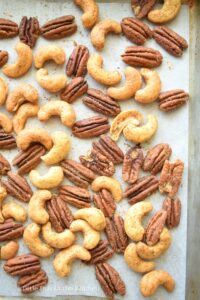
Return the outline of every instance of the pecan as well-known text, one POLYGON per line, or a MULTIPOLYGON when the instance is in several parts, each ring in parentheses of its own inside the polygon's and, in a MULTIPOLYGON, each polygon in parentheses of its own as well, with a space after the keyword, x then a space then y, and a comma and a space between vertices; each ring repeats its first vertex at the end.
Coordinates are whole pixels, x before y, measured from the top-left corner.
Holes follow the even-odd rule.
POLYGON ((38 272, 41 268, 40 261, 38 257, 32 254, 24 254, 26 255, 21 255, 11 259, 7 260, 7 261, 4 266, 4 270, 11 275, 14 276, 18 275, 21 276, 32 274, 38 272))
POLYGON ((121 111, 120 105, 113 99, 99 90, 95 89, 88 89, 86 98, 85 96, 83 100, 83 102, 84 104, 93 110, 100 113, 104 114, 104 115, 113 117, 119 114, 121 111))
POLYGON ((67 227, 68 229, 70 225, 73 220, 73 216, 71 211, 70 209, 59 196, 53 196, 50 201, 47 202, 47 209, 49 214, 49 218, 53 228, 54 228, 56 232, 63 232, 67 227))
POLYGON ((91 170, 85 167, 81 164, 75 161, 68 159, 67 159, 63 161, 62 160, 61 164, 64 174, 67 178, 69 180, 75 184, 76 185, 83 188, 87 188, 90 183, 94 180, 96 176, 95 175, 91 170))
POLYGON ((72 132, 76 137, 83 138, 89 138, 101 135, 101 134, 105 133, 109 130, 110 126, 107 117, 99 116, 94 116, 92 117, 75 122, 75 123, 72 128, 72 132))
POLYGON ((130 46, 126 48, 124 54, 122 54, 122 60, 127 64, 134 67, 139 67, 152 68, 160 66, 162 62, 163 58, 161 54, 158 50, 154 50, 154 49, 141 46, 130 46))
POLYGON ((21 292, 24 294, 28 294, 40 289, 45 286, 48 282, 48 278, 46 272, 43 270, 39 270, 39 271, 33 274, 25 275, 20 277, 17 283, 17 286, 21 288, 21 292))
POLYGON ((169 197, 173 198, 176 194, 177 193, 182 180, 182 178, 184 167, 184 163, 180 160, 176 160, 175 162, 171 163, 167 160, 166 160, 163 167, 160 178, 159 185, 159 191, 162 193, 167 192, 169 197))
POLYGON ((152 37, 152 32, 148 25, 137 19, 132 17, 126 17, 128 18, 123 18, 121 24, 122 30, 125 36, 132 42, 138 45, 143 45, 146 41, 147 39, 152 37))
POLYGON ((144 159, 142 150, 140 148, 136 147, 132 148, 130 148, 127 152, 124 157, 122 173, 122 176, 124 181, 129 183, 133 183, 136 181, 137 181, 141 167, 143 163, 143 159, 144 159))
POLYGON ((8 19, 0 18, 0 38, 8 38, 17 36, 18 34, 19 28, 18 30, 18 25, 14 22, 8 19))
POLYGON ((17 223, 12 220, 14 219, 6 219, 3 224, 0 224, 0 242, 9 241, 9 240, 13 240, 22 236, 23 235, 24 227, 20 224, 17 223))
POLYGON ((40 159, 42 155, 44 155, 46 151, 45 147, 40 144, 32 144, 27 150, 23 151, 16 155, 12 162, 13 166, 17 166, 18 168, 18 174, 21 175, 28 173, 33 169, 39 164, 41 159, 40 159))
POLYGON ((4 175, 7 174, 8 170, 9 172, 11 168, 9 163, 7 159, 1 154, 0 155, 0 175, 4 175))
POLYGON ((181 212, 181 202, 178 198, 174 199, 168 197, 164 200, 163 205, 163 209, 166 210, 167 213, 166 224, 169 229, 173 228, 178 226, 180 222, 181 212))
POLYGON ((96 277, 100 284, 104 292, 109 299, 113 299, 114 295, 114 294, 118 293, 123 296, 124 294, 125 296, 126 290, 125 283, 124 283, 119 274, 112 266, 106 263, 101 263, 97 265, 96 265, 95 269, 96 275, 96 277))
POLYGON ((7 173, 8 179, 9 180, 2 180, 2 184, 6 189, 7 193, 19 200, 23 201, 24 202, 29 202, 30 199, 32 195, 32 191, 26 179, 23 177, 10 171, 7 173))
POLYGON ((35 45, 40 33, 40 29, 38 19, 34 17, 27 18, 25 15, 24 17, 22 17, 19 27, 19 37, 21 41, 22 42, 26 44, 31 48, 33 48, 35 45))
POLYGON ((91 259, 88 261, 83 261, 87 264, 91 264, 90 265, 94 264, 94 265, 105 262, 106 261, 113 256, 114 252, 109 246, 109 242, 106 240, 100 240, 100 241, 96 247, 89 251, 91 255, 91 259))
POLYGON ((70 83, 63 89, 60 95, 60 97, 61 99, 70 103, 74 102, 77 98, 81 97, 84 93, 86 93, 88 89, 88 85, 86 80, 82 77, 77 77, 73 79, 72 79, 70 83))
POLYGON ((137 18, 141 19, 148 15, 148 14, 152 9, 154 6, 156 2, 156 0, 132 0, 131 2, 132 8, 137 18))
POLYGON ((17 146, 16 143, 15 137, 13 135, 5 133, 2 128, 1 130, 0 128, 0 149, 11 149, 16 147, 17 146))
POLYGON ((183 52, 183 50, 188 48, 188 44, 186 40, 178 34, 171 29, 165 26, 157 26, 153 31, 153 37, 159 45, 165 49, 166 51, 175 56, 178 57, 182 56, 183 52))
POLYGON ((125 232, 124 227, 124 221, 122 217, 116 214, 110 219, 111 218, 106 218, 106 234, 109 242, 114 251, 118 253, 123 253, 128 244, 128 238, 125 232))
POLYGON ((149 221, 145 230, 145 240, 148 245, 151 246, 155 245, 159 240, 160 239, 160 235, 164 228, 167 216, 167 212, 166 211, 162 209, 163 210, 158 211, 149 221))
POLYGON ((64 185, 59 188, 59 196, 66 202, 78 208, 85 208, 90 207, 91 200, 90 193, 85 189, 74 186, 64 185))
POLYGON ((8 52, 3 50, 0 50, 0 67, 1 67, 7 63, 8 59, 8 52))
POLYGON ((136 181, 135 183, 128 187, 127 188, 124 193, 124 197, 126 197, 130 198, 129 203, 132 205, 143 200, 147 197, 149 196, 157 190, 158 188, 159 183, 156 177, 154 176, 144 176, 136 181))
POLYGON ((185 92, 186 91, 179 89, 175 89, 177 90, 173 90, 161 93, 158 99, 159 101, 159 107, 161 111, 166 111, 164 112, 172 111, 179 108, 187 102, 189 98, 189 94, 185 92))
POLYGON ((81 76, 85 76, 87 72, 87 63, 89 56, 89 52, 88 48, 82 45, 77 45, 79 46, 75 47, 68 61, 66 66, 66 70, 67 76, 73 76, 77 77, 81 76))
POLYGON ((116 204, 114 199, 113 198, 112 194, 107 190, 105 189, 101 189, 98 193, 93 196, 93 200, 96 207, 100 209, 102 211, 106 217, 110 217, 111 218, 115 212, 116 208, 116 204))
POLYGON ((52 40, 53 39, 58 39, 66 37, 71 35, 77 31, 77 25, 74 23, 75 17, 71 15, 66 15, 49 21, 42 26, 41 29, 41 33, 44 38, 52 40))
POLYGON ((143 169, 143 170, 147 172, 147 171, 151 172, 152 175, 156 175, 162 168, 166 159, 167 161, 171 155, 172 151, 169 145, 161 143, 153 147, 152 149, 148 151, 146 156, 144 160, 143 169))

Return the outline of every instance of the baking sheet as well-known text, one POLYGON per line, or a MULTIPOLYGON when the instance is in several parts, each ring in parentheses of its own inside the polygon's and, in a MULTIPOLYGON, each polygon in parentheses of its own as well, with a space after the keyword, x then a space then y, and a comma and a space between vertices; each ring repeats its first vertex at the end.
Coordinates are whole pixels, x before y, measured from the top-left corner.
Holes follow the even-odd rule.
MULTIPOLYGON (((171 248, 164 256, 156 260, 157 268, 169 271, 177 282, 176 288, 172 296, 161 288, 152 299, 160 299, 164 300, 172 298, 180 300, 185 299, 186 248, 187 224, 187 180, 188 158, 188 105, 177 111, 168 114, 160 112, 156 103, 146 106, 142 106, 131 99, 121 104, 122 110, 137 109, 142 112, 145 116, 150 113, 157 115, 159 124, 158 132, 149 144, 145 144, 144 148, 148 149, 158 143, 165 142, 170 144, 173 150, 172 160, 179 158, 183 160, 185 164, 184 178, 179 193, 183 208, 181 222, 178 228, 172 231, 173 240, 171 248)), ((79 29, 77 33, 71 37, 54 42, 66 49, 67 59, 76 43, 87 45, 91 52, 95 51, 89 40, 89 32, 83 29, 80 18, 82 12, 69 1, 44 1, 40 0, 20 2, 16 0, 10 0, 9 2, 1 1, 0 6, 3 17, 7 17, 19 22, 22 15, 37 16, 41 24, 50 19, 65 14, 75 14, 79 29)), ((49 278, 49 284, 39 292, 34 293, 34 296, 53 297, 57 295, 83 295, 105 297, 95 277, 94 268, 85 265, 78 261, 74 263, 71 275, 67 278, 60 279, 55 275, 52 264, 53 255, 51 259, 42 259, 42 266, 47 271, 49 278)), ((177 59, 169 55, 151 39, 145 45, 159 49, 163 55, 164 59, 162 66, 157 69, 161 77, 163 91, 175 88, 189 89, 189 51, 184 52, 183 58, 177 59)), ((117 69, 122 72, 126 66, 120 59, 125 47, 132 44, 123 37, 109 36, 106 40, 106 46, 102 52, 105 68, 110 70, 117 69)), ((126 283, 127 291, 125 299, 143 299, 139 290, 139 283, 141 275, 131 271, 126 265, 122 255, 116 255, 108 261, 117 269, 126 283)), ((124 17, 133 15, 129 3, 118 3, 99 3, 100 9, 100 15, 101 19, 109 17, 119 21, 124 17)), ((49 94, 40 88, 35 79, 35 70, 33 66, 28 74, 20 79, 16 80, 7 79, 11 90, 21 82, 27 82, 32 84, 38 89, 40 96, 40 104, 44 104, 50 99, 59 99, 58 95, 49 94)), ((9 277, 1 268, 0 273, 0 296, 20 296, 20 291, 16 286, 16 278, 9 277)), ((187 6, 183 6, 179 16, 169 26, 189 40, 189 19, 187 6)), ((91 141, 82 140, 72 137, 72 149, 69 157, 77 160, 80 155, 87 153, 91 146, 91 141)), ((28 121, 27 127, 44 127, 49 132, 62 129, 71 135, 70 130, 62 125, 57 118, 53 118, 43 125, 35 119, 28 121)), ((97 114, 83 105, 80 99, 73 104, 78 119, 85 118, 97 114)), ((16 57, 14 47, 18 38, 1 41, 1 49, 9 50, 11 63, 16 57)), ((149 198, 154 207, 153 214, 161 207, 164 196, 157 193, 149 198)), ((129 206, 126 198, 118 204, 117 210, 123 217, 129 206)), ((106 91, 106 88, 99 85, 87 75, 89 86, 106 91)), ((64 67, 59 67, 53 64, 48 64, 48 69, 52 72, 64 72, 64 67)), ((125 189, 125 185, 121 179, 121 168, 117 167, 114 177, 120 181, 125 189)), ((16 150, 2 152, 10 161, 16 154, 16 150)), ((119 143, 122 149, 127 150, 130 144, 121 137, 119 143)), ((35 48, 34 52, 41 46, 50 42, 40 38, 35 48)), ((27 253, 28 249, 21 243, 19 254, 27 253)), ((43 173, 47 168, 41 163, 38 169, 43 173)), ((81 244, 81 235, 78 240, 81 244)), ((63 183, 69 183, 66 179, 63 183)), ((2 107, 1 111, 5 111, 2 107)))

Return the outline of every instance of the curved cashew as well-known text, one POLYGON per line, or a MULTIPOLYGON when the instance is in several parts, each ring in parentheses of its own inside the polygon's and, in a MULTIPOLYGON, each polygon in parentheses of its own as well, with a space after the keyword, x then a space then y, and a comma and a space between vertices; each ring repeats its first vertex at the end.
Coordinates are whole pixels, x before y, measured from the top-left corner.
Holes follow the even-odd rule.
POLYGON ((127 264, 130 268, 136 272, 141 273, 145 273, 151 271, 155 268, 155 264, 154 262, 146 261, 142 260, 138 255, 136 249, 136 244, 132 243, 130 244, 129 244, 125 250, 124 254, 124 258, 127 264))
POLYGON ((96 22, 98 18, 99 12, 98 6, 95 0, 74 0, 74 3, 79 6, 80 6, 84 13, 81 18, 82 20, 83 26, 88 29, 92 28, 96 22))
POLYGON ((58 186, 63 181, 64 177, 63 171, 61 167, 59 166, 52 166, 54 167, 50 167, 48 171, 45 175, 40 175, 38 171, 37 170, 33 170, 29 173, 29 177, 31 181, 34 186, 40 189, 52 189, 58 186))
POLYGON ((94 26, 91 32, 91 41, 93 45, 96 49, 100 50, 104 48, 106 35, 111 32, 115 33, 116 34, 120 34, 122 31, 120 23, 119 23, 116 21, 110 19, 106 19, 102 21, 101 21, 94 26))
POLYGON ((0 259, 5 260, 7 260, 15 257, 19 249, 19 245, 18 242, 14 241, 11 241, 1 247, 0 248, 0 259))
POLYGON ((1 112, 0 113, 0 127, 2 127, 5 133, 9 133, 12 132, 13 125, 12 122, 8 116, 1 112))
POLYGON ((141 280, 140 285, 140 290, 144 297, 149 297, 153 295, 156 291, 160 285, 163 285, 165 289, 169 292, 171 292, 174 290, 175 286, 175 282, 171 275, 167 272, 162 270, 154 270, 144 275, 141 280))
POLYGON ((49 215, 45 209, 45 205, 46 201, 50 200, 52 196, 50 191, 46 190, 39 190, 34 192, 29 202, 28 207, 28 214, 31 220, 36 223, 39 224, 45 224, 47 223, 49 219, 49 215))
POLYGON ((4 223, 4 218, 2 214, 2 204, 5 199, 7 195, 7 193, 6 189, 2 186, 0 186, 0 224, 3 223, 4 223))
POLYGON ((26 211, 23 206, 13 201, 12 201, 3 205, 2 210, 2 214, 5 219, 12 218, 18 222, 22 222, 22 223, 26 221, 27 217, 27 215, 26 211))
POLYGON ((40 257, 48 257, 52 255, 54 251, 54 249, 47 244, 43 243, 39 236, 40 234, 40 230, 41 230, 40 226, 35 223, 31 223, 27 225, 24 231, 23 238, 25 245, 29 248, 32 253, 40 257))
POLYGON ((158 9, 150 11, 148 15, 148 18, 151 22, 160 24, 168 22, 175 18, 179 11, 181 7, 181 0, 164 0, 164 3, 161 9, 158 9))
POLYGON ((47 244, 54 248, 60 249, 65 248, 67 248, 73 244, 76 238, 74 234, 68 229, 66 229, 63 231, 64 232, 58 233, 52 230, 51 224, 49 221, 47 224, 43 225, 42 230, 42 234, 44 239, 47 244))
POLYGON ((63 89, 65 86, 67 82, 67 77, 63 74, 61 74, 49 75, 47 70, 43 68, 40 68, 36 73, 36 79, 40 86, 44 89, 48 91, 48 92, 55 93, 63 89))
POLYGON ((17 111, 13 118, 13 126, 14 130, 17 134, 22 130, 23 130, 25 126, 27 121, 29 118, 37 116, 38 110, 39 110, 39 106, 36 104, 26 103, 22 105, 21 105, 17 111))
POLYGON ((73 108, 71 105, 64 101, 58 100, 54 100, 56 101, 51 101, 42 106, 39 110, 38 115, 38 119, 41 121, 46 121, 52 116, 60 116, 61 120, 61 121, 65 126, 72 127, 76 120, 76 116, 73 108))
POLYGON ((15 49, 18 55, 18 58, 15 64, 5 64, 2 70, 5 75, 12 78, 17 78, 22 76, 27 73, 27 72, 30 68, 32 64, 32 51, 30 47, 23 43, 19 42, 16 46, 15 49))
POLYGON ((106 225, 105 217, 101 210, 93 207, 89 208, 84 208, 80 209, 75 212, 74 217, 76 219, 82 219, 86 221, 94 230, 100 231, 104 229, 106 225))
POLYGON ((83 245, 86 249, 90 250, 96 247, 98 244, 100 240, 100 235, 99 231, 94 230, 86 221, 82 220, 76 220, 72 222, 70 226, 70 230, 73 232, 77 232, 80 231, 83 233, 84 237, 83 245))
POLYGON ((95 54, 91 54, 88 60, 87 64, 87 68, 88 72, 91 76, 93 79, 102 84, 110 86, 114 85, 120 82, 121 80, 121 75, 118 71, 114 71, 112 72, 106 71, 102 68, 103 66, 103 59, 101 55, 97 53, 93 53, 95 54))
POLYGON ((140 72, 141 74, 144 78, 146 82, 146 86, 142 89, 138 90, 135 95, 135 100, 138 102, 146 104, 151 103, 158 99, 161 89, 161 82, 160 77, 156 71, 150 69, 143 68, 140 72))
POLYGON ((5 80, 5 79, 0 77, 0 105, 3 105, 7 97, 8 91, 8 85, 5 80))
POLYGON ((20 150, 25 150, 29 147, 31 143, 37 142, 42 144, 45 148, 49 150, 52 146, 52 141, 50 136, 48 133, 48 132, 41 128, 36 128, 32 129, 24 129, 18 133, 16 140, 18 148, 22 149, 20 150))
POLYGON ((92 189, 92 190, 96 192, 102 189, 106 189, 110 191, 115 201, 118 202, 122 199, 122 189, 120 183, 115 179, 110 177, 104 176, 100 176, 93 180, 91 187, 92 189))
POLYGON ((56 45, 47 45, 40 48, 39 48, 34 57, 34 61, 35 67, 39 69, 43 67, 43 66, 46 61, 53 60, 56 64, 60 65, 64 64, 65 60, 65 54, 64 50, 60 47, 56 45))
POLYGON ((111 97, 119 101, 126 100, 130 98, 135 95, 135 94, 140 88, 142 84, 142 78, 140 74, 135 68, 131 67, 127 67, 124 72, 125 74, 126 80, 124 86, 118 87, 111 87, 107 90, 107 94, 111 97))
POLYGON ((22 103, 26 102, 30 102, 34 104, 38 102, 39 95, 37 91, 32 85, 25 83, 23 83, 14 88, 12 92, 8 95, 8 97, 6 101, 6 108, 9 112, 13 112, 17 111, 17 110, 22 103))

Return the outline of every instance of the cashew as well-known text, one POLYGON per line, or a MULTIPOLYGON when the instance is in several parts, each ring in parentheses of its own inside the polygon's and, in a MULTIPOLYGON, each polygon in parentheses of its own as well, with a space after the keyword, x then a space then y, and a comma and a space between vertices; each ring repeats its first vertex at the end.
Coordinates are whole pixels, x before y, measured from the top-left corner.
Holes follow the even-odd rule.
POLYGON ((163 285, 165 289, 169 292, 171 292, 174 290, 175 286, 175 282, 171 275, 167 272, 162 270, 154 270, 144 275, 141 280, 140 285, 140 290, 143 296, 145 297, 149 297, 153 295, 156 291, 160 285, 163 285))
POLYGON ((130 268, 136 272, 141 273, 145 273, 151 271, 155 268, 155 264, 154 262, 146 261, 142 260, 138 255, 136 249, 136 244, 132 243, 130 244, 129 244, 125 250, 124 254, 124 258, 127 264, 130 268))
POLYGON ((120 82, 121 80, 121 75, 118 71, 114 71, 112 72, 106 71, 102 68, 103 66, 103 59, 101 55, 97 53, 93 53, 95 54, 91 54, 88 60, 87 65, 87 69, 89 74, 90 74, 93 79, 102 84, 110 86, 114 85, 120 82))
POLYGON ((134 241, 141 241, 143 238, 145 231, 145 230, 141 223, 142 222, 142 218, 150 212, 153 208, 152 204, 149 202, 140 202, 131 206, 128 210, 125 216, 124 223, 124 228, 126 233, 129 237, 131 239, 134 241))
POLYGON ((64 64, 65 60, 65 54, 64 50, 60 47, 56 45, 47 45, 40 48, 39 48, 34 57, 34 61, 35 67, 39 69, 43 67, 43 66, 46 61, 53 60, 56 64, 60 65, 64 64))
POLYGON ((100 50, 104 48, 106 35, 111 32, 115 33, 116 34, 120 34, 122 31, 120 23, 119 23, 116 21, 110 19, 106 19, 102 21, 101 21, 94 26, 91 32, 91 41, 93 45, 96 49, 100 50))
POLYGON ((5 80, 5 79, 0 77, 0 105, 3 105, 7 97, 8 91, 8 85, 5 80))
POLYGON ((52 189, 58 186, 63 181, 64 177, 63 171, 61 167, 59 166, 52 166, 54 167, 50 167, 48 171, 45 175, 40 175, 38 171, 37 170, 33 170, 29 173, 29 177, 31 181, 34 186, 40 189, 52 189))
POLYGON ((12 122, 8 116, 1 112, 0 113, 0 127, 3 128, 3 129, 5 133, 9 133, 12 132, 13 125, 12 122))
POLYGON ((0 224, 3 223, 4 223, 4 218, 2 214, 2 204, 7 195, 7 193, 6 189, 2 186, 0 186, 0 224))
POLYGON ((115 99, 120 101, 129 99, 130 98, 135 95, 136 91, 141 87, 142 83, 142 78, 140 74, 135 68, 131 67, 127 67, 124 72, 125 74, 126 80, 124 86, 118 87, 111 87, 107 90, 107 94, 111 97, 115 99))
POLYGON ((31 220, 36 223, 39 224, 45 224, 47 223, 49 219, 49 215, 45 209, 45 205, 46 201, 50 200, 52 196, 50 191, 46 190, 39 190, 34 192, 29 202, 28 207, 28 214, 31 220))
POLYGON ((118 202, 122 199, 122 189, 120 184, 116 179, 105 176, 100 176, 93 180, 91 187, 92 189, 92 190, 96 192, 102 189, 106 189, 110 191, 115 201, 118 202))
POLYGON ((63 232, 59 233, 56 232, 52 230, 51 224, 49 221, 47 224, 43 225, 42 230, 42 234, 45 241, 48 245, 54 248, 60 249, 65 248, 67 248, 73 244, 76 238, 74 234, 68 229, 65 229, 63 232))
POLYGON ((32 253, 40 257, 48 257, 52 255, 54 251, 54 249, 47 244, 43 243, 39 236, 41 230, 40 226, 35 223, 32 223, 28 224, 24 231, 23 238, 25 245, 29 248, 32 253))
POLYGON ((0 259, 5 260, 7 260, 15 257, 19 249, 19 245, 18 242, 14 241, 11 241, 6 244, 0 247, 0 259))
POLYGON ((27 218, 27 214, 25 208, 21 205, 13 201, 12 201, 3 205, 2 210, 2 214, 5 219, 12 218, 18 222, 25 222, 27 218))
POLYGON ((18 58, 15 64, 5 64, 2 70, 5 75, 12 78, 17 78, 22 76, 27 73, 27 72, 30 68, 32 64, 32 51, 30 47, 25 44, 21 42, 20 42, 16 45, 15 49, 18 55, 18 58))
POLYGON ((88 29, 92 28, 97 21, 99 13, 98 5, 97 4, 95 0, 74 0, 74 3, 79 6, 80 6, 84 13, 81 18, 82 20, 83 26, 88 29))
POLYGON ((148 15, 148 18, 151 22, 160 24, 168 22, 175 18, 179 11, 181 7, 181 0, 164 0, 164 3, 161 9, 158 9, 150 11, 148 15))
POLYGON ((88 222, 89 225, 95 230, 100 231, 104 229, 106 225, 106 223, 104 215, 101 210, 93 207, 89 208, 84 208, 80 209, 75 212, 74 217, 76 219, 82 219, 88 222))
POLYGON ((48 151, 52 146, 52 141, 50 135, 44 129, 40 128, 34 128, 32 129, 23 129, 17 136, 16 140, 18 148, 22 149, 20 150, 25 150, 29 147, 31 143, 33 143, 37 142, 42 144, 48 151))
POLYGON ((17 110, 21 104, 25 102, 29 102, 34 104, 38 102, 39 95, 37 91, 32 85, 25 83, 23 83, 14 88, 14 90, 9 94, 7 99, 6 102, 6 107, 7 111, 12 112, 18 111, 17 110))
POLYGON ((94 230, 86 221, 82 220, 76 220, 71 223, 70 228, 71 231, 74 232, 80 231, 83 232, 84 238, 83 247, 89 250, 95 248, 98 244, 100 240, 100 235, 99 231, 94 230))
POLYGON ((61 120, 61 121, 65 126, 72 127, 76 120, 76 116, 73 108, 71 105, 64 101, 58 100, 54 100, 56 101, 51 101, 47 103, 41 107, 38 113, 38 119, 41 121, 46 121, 52 116, 60 116, 61 120))
POLYGON ((48 92, 55 93, 63 89, 65 86, 67 82, 67 79, 65 75, 63 74, 61 74, 49 75, 47 70, 43 68, 40 68, 36 73, 36 79, 40 86, 44 89, 48 91, 48 92))
POLYGON ((37 116, 38 110, 39 110, 39 106, 36 104, 26 103, 22 105, 21 105, 17 111, 13 118, 13 126, 14 130, 17 134, 22 130, 23 130, 25 126, 28 119, 28 118, 37 116))
POLYGON ((141 74, 144 78, 146 82, 146 86, 142 89, 138 90, 135 95, 135 100, 138 102, 146 104, 151 103, 158 99, 161 89, 161 82, 160 77, 156 71, 150 69, 143 68, 140 72, 141 74))
POLYGON ((72 246, 66 249, 62 250, 56 255, 54 260, 53 263, 54 268, 58 276, 62 277, 67 276, 68 276, 71 271, 71 266, 74 260, 77 259, 88 261, 91 259, 91 254, 86 249, 79 245, 72 245, 72 246))

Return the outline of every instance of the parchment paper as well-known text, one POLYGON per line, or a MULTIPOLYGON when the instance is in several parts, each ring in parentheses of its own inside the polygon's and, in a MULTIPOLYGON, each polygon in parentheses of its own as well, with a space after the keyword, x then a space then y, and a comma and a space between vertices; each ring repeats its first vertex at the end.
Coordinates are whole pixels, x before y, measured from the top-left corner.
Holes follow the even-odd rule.
MULTIPOLYGON (((182 203, 182 215, 179 227, 171 231, 173 239, 172 245, 165 255, 155 261, 158 269, 163 269, 171 273, 176 282, 176 288, 172 296, 163 289, 159 289, 152 299, 160 299, 164 300, 171 299, 181 300, 185 299, 186 250, 187 210, 188 142, 188 105, 172 113, 162 113, 158 108, 158 104, 143 106, 132 100, 120 103, 122 110, 134 108, 142 112, 145 116, 150 113, 157 115, 159 124, 158 132, 150 143, 143 145, 147 149, 161 142, 169 143, 174 151, 171 160, 179 158, 185 162, 185 169, 182 184, 178 194, 182 203)), ((38 0, 34 1, 24 0, 25 1, 9 0, 11 1, 0 1, 1 17, 8 17, 19 23, 22 15, 38 17, 41 25, 48 20, 66 14, 75 14, 79 29, 76 34, 68 38, 56 41, 55 43, 65 48, 67 59, 76 43, 87 45, 92 53, 96 50, 90 45, 89 32, 83 29, 80 18, 82 13, 71 1, 38 0)), ((42 266, 46 271, 49 277, 49 284, 39 292, 35 292, 34 296, 54 297, 58 295, 83 295, 105 297, 95 277, 94 267, 87 266, 79 261, 74 262, 70 276, 62 279, 56 276, 52 265, 53 256, 48 259, 42 259, 42 266)), ((157 48, 163 54, 164 60, 162 66, 157 69, 161 77, 163 91, 175 88, 181 88, 188 91, 189 87, 189 51, 185 51, 182 58, 175 58, 170 55, 152 40, 146 42, 146 46, 157 48)), ((109 70, 118 69, 122 74, 126 66, 119 57, 127 46, 132 44, 125 38, 112 35, 106 38, 106 46, 102 52, 105 67, 109 70)), ((141 275, 130 270, 126 265, 122 255, 115 255, 108 262, 118 270, 126 284, 126 295, 123 299, 131 300, 136 299, 144 299, 140 293, 139 286, 141 275)), ((119 21, 124 17, 133 15, 129 3, 120 4, 113 1, 106 1, 109 3, 99 3, 101 18, 112 18, 119 21)), ((7 79, 11 90, 21 82, 31 83, 38 89, 40 96, 40 106, 50 99, 59 99, 58 95, 51 95, 40 88, 35 79, 35 70, 33 66, 26 76, 16 80, 7 79)), ((1 261, 0 278, 0 296, 21 296, 20 290, 16 286, 17 279, 6 274, 2 269, 3 263, 1 261)), ((169 26, 177 31, 189 41, 189 20, 187 7, 183 6, 179 16, 169 26)), ((71 136, 70 130, 62 125, 58 118, 53 118, 43 125, 36 119, 29 120, 26 127, 43 127, 50 133, 56 130, 64 130, 71 136)), ((69 157, 78 160, 79 156, 86 153, 91 147, 92 140, 82 140, 72 137, 72 149, 69 157)), ((97 114, 84 106, 81 99, 73 103, 77 116, 77 120, 97 114)), ((1 40, 1 49, 9 50, 10 58, 9 62, 14 62, 16 58, 14 47, 19 38, 7 40, 1 40)), ((149 198, 154 207, 152 214, 146 218, 146 222, 151 215, 161 208, 165 196, 161 195, 157 192, 149 198)), ((124 216, 129 206, 125 198, 117 206, 118 213, 124 216)), ((64 72, 64 68, 48 63, 47 67, 50 72, 64 72)), ((106 91, 106 87, 99 85, 87 75, 89 86, 106 91)), ((52 43, 40 37, 34 49, 34 53, 40 46, 52 43)), ((132 144, 120 137, 119 144, 124 151, 132 144)), ((17 150, 1 152, 11 161, 16 154, 17 150)), ((125 189, 126 185, 121 181, 121 166, 116 168, 115 178, 119 180, 125 189)), ((19 254, 28 253, 28 249, 21 242, 19 254)), ((43 174, 48 169, 41 163, 38 168, 43 174)), ((82 242, 81 235, 77 241, 82 242)), ((1 111, 5 112, 5 108, 0 108, 1 111)), ((65 179, 63 183, 70 183, 65 179)), ((122 299, 116 295, 116 299, 122 299)))

